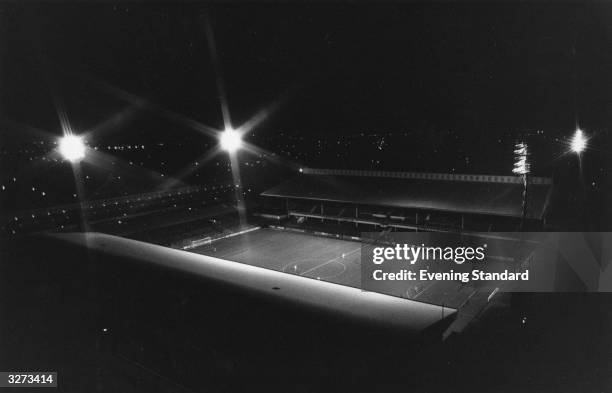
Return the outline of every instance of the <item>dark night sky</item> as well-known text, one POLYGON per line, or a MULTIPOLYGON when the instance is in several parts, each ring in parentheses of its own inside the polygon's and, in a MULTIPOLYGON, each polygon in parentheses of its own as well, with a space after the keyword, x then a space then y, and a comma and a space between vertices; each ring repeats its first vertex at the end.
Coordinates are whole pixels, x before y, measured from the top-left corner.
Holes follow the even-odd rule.
MULTIPOLYGON (((125 103, 99 90, 76 75, 84 75, 107 82, 211 126, 222 127, 221 112, 206 38, 205 19, 211 20, 234 124, 240 124, 258 110, 279 99, 284 105, 260 128, 259 133, 287 131, 350 133, 365 131, 401 131, 424 127, 452 128, 464 132, 499 132, 515 129, 573 129, 577 118, 583 127, 607 127, 610 114, 612 7, 605 5, 499 5, 441 4, 426 6, 416 4, 258 5, 207 6, 191 3, 182 5, 84 4, 67 5, 2 5, 2 106, 5 117, 44 129, 59 130, 51 90, 60 97, 76 127, 89 128, 125 107, 125 103)), ((159 121, 149 121, 152 132, 162 132, 159 121)))

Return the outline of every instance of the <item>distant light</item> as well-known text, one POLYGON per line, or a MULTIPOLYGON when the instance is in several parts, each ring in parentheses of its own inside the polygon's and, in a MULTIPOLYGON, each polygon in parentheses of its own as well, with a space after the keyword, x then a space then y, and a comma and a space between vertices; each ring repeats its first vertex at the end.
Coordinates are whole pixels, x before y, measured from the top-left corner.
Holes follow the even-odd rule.
POLYGON ((515 146, 514 155, 515 153, 515 161, 514 166, 512 172, 518 175, 526 175, 530 173, 530 164, 528 161, 529 152, 528 151, 527 144, 523 142, 518 142, 515 146))
POLYGON ((586 148, 586 140, 581 129, 577 129, 572 139, 571 144, 571 150, 576 153, 579 154, 586 148))
POLYGON ((78 136, 70 134, 67 134, 60 139, 58 149, 61 155, 67 160, 71 162, 77 162, 85 157, 85 145, 82 138, 78 136))
POLYGON ((227 129, 220 135, 220 144, 223 149, 229 152, 234 152, 239 149, 242 145, 242 138, 241 134, 237 131, 232 129, 227 129))
POLYGON ((303 168, 299 168, 299 172, 302 173, 303 173, 303 168))

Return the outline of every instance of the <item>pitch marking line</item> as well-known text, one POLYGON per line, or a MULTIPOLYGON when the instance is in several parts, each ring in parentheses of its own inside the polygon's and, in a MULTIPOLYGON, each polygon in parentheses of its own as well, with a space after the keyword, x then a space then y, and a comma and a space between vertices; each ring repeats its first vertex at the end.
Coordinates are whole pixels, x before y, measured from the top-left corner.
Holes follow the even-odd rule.
POLYGON ((353 250, 347 253, 345 253, 341 255, 323 263, 316 266, 301 273, 300 276, 302 276, 319 268, 329 264, 344 256, 345 258, 350 255, 355 253, 356 251, 360 251, 361 247, 358 248, 353 250))

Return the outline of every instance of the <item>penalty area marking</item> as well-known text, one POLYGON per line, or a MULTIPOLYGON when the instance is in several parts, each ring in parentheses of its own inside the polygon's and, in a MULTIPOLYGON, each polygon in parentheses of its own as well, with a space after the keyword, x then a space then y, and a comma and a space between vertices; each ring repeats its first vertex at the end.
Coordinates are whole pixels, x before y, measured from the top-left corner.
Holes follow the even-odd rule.
MULTIPOLYGON (((333 262, 334 262, 340 258, 345 258, 350 255, 355 253, 356 252, 361 250, 361 246, 347 253, 344 253, 339 256, 322 263, 316 266, 301 273, 300 272, 300 276, 302 276, 315 270, 319 268, 327 265, 333 262)), ((343 268, 346 269, 346 267, 342 262, 338 262, 345 267, 343 268)))
MULTIPOLYGON (((230 233, 226 235, 215 238, 210 238, 206 245, 211 245, 211 244, 220 240, 226 239, 237 236, 241 235, 261 229, 261 227, 257 226, 258 227, 254 227, 250 228, 237 232, 230 233)), ((187 250, 199 247, 202 245, 195 245, 191 244, 186 246, 181 249, 186 250, 187 250)), ((201 240, 203 239, 198 239, 201 240)))
MULTIPOLYGON (((314 259, 304 259, 285 264, 282 268, 281 271, 285 273, 290 274, 301 276, 304 274, 300 272, 300 269, 306 269, 305 272, 312 271, 313 269, 317 269, 320 263, 320 260, 314 259)), ((332 264, 331 266, 339 265, 339 269, 336 269, 328 274, 316 276, 311 278, 323 279, 327 280, 336 278, 346 272, 347 267, 344 263, 340 261, 336 261, 336 264, 332 264)))

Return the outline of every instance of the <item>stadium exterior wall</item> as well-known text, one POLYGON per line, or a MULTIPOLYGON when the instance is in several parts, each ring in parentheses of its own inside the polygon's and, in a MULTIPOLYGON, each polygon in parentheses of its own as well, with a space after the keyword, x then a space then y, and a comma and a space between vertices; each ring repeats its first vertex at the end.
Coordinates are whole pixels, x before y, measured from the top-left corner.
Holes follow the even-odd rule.
POLYGON ((359 289, 298 276, 184 251, 100 233, 63 233, 50 235, 56 238, 94 250, 151 264, 214 280, 248 292, 256 292, 269 297, 299 304, 356 319, 385 326, 396 327, 410 332, 419 333, 445 319, 451 318, 457 313, 455 309, 408 300, 372 292, 366 292, 359 289))

